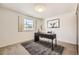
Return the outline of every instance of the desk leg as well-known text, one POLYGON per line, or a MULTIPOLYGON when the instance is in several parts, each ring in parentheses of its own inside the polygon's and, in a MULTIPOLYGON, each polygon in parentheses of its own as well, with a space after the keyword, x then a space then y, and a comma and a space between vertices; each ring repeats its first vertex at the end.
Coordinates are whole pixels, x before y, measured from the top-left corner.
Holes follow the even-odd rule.
POLYGON ((39 36, 35 36, 34 41, 34 42, 39 41, 39 36))
POLYGON ((57 45, 57 38, 55 38, 55 48, 57 45))
POLYGON ((52 39, 52 50, 54 50, 53 41, 52 39))

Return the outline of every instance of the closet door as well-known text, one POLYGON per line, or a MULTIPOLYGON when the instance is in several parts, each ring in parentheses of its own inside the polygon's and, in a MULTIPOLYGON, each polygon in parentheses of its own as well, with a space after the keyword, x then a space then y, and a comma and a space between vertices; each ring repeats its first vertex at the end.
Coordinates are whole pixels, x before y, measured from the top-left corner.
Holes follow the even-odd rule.
POLYGON ((77 20, 76 18, 77 21, 76 24, 77 22, 77 32, 76 30, 77 34, 76 45, 76 49, 78 56, 79 54, 79 4, 77 4, 76 15, 77 20))
POLYGON ((76 39, 77 47, 77 53, 79 56, 79 4, 77 4, 77 16, 76 14, 77 18, 77 41, 76 39))
POLYGON ((78 55, 79 53, 79 3, 78 5, 78 55))

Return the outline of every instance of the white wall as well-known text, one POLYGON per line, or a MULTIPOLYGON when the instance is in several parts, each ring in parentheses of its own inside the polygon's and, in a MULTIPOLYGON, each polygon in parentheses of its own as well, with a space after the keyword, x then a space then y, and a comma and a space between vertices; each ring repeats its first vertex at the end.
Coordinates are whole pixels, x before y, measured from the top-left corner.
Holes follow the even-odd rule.
MULTIPOLYGON (((0 8, 0 47, 2 47, 16 43, 23 42, 34 38, 34 31, 22 32, 18 32, 18 16, 25 16, 18 13, 14 12, 4 8, 0 8)), ((34 18, 32 18, 38 21, 40 19, 34 18)))
POLYGON ((56 16, 53 16, 49 18, 45 19, 44 23, 45 21, 45 26, 44 24, 45 28, 44 31, 48 32, 46 31, 50 30, 54 31, 53 32, 57 34, 57 40, 66 42, 74 44, 76 44, 76 16, 74 12, 70 12, 72 13, 68 13, 56 16), (53 29, 47 28, 47 21, 49 20, 56 19, 54 18, 59 18, 60 20, 60 28, 55 28, 53 29))

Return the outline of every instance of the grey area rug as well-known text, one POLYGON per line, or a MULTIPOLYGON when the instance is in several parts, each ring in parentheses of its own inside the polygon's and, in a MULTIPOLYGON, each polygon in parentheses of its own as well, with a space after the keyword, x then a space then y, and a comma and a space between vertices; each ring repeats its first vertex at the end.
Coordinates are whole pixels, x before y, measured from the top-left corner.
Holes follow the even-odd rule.
POLYGON ((55 46, 53 51, 51 50, 51 46, 52 46, 50 42, 42 41, 41 40, 37 42, 35 42, 32 40, 27 42, 22 43, 23 47, 32 55, 61 55, 64 49, 64 47, 63 47, 59 45, 57 45, 56 48, 55 46))

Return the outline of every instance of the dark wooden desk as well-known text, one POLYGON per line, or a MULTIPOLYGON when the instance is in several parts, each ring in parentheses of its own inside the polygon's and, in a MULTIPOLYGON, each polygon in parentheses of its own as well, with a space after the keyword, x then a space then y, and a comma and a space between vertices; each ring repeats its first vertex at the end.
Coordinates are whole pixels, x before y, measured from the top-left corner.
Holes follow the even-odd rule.
POLYGON ((35 43, 37 41, 39 41, 39 37, 42 37, 47 38, 52 40, 52 51, 54 49, 53 42, 54 38, 55 40, 55 47, 57 44, 56 34, 51 34, 39 33, 35 33, 34 35, 34 39, 35 43))

